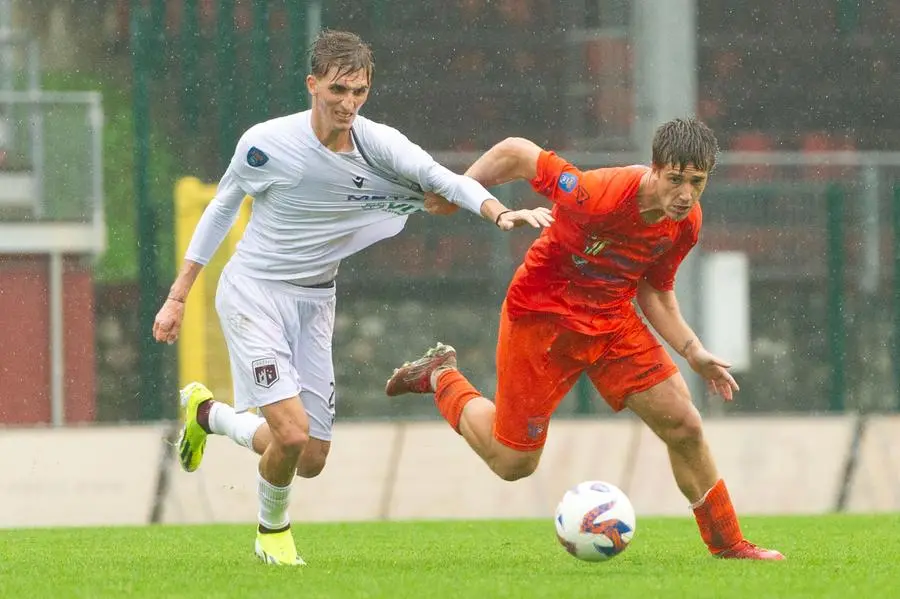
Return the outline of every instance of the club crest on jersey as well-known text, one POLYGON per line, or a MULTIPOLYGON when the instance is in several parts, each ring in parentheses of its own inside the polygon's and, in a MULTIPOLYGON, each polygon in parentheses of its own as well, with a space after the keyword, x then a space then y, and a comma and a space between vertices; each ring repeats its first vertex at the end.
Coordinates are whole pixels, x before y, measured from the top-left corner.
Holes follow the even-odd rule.
POLYGON ((595 256, 601 253, 605 247, 609 245, 609 240, 604 239, 590 238, 587 243, 583 251, 584 254, 592 256, 595 256))
POLYGON ((273 384, 279 380, 279 376, 275 358, 263 358, 254 360, 251 365, 256 386, 257 385, 266 388, 270 388, 273 384))
POLYGON ((250 166, 255 167, 260 167, 267 163, 269 159, 268 155, 261 150, 254 146, 249 149, 247 156, 247 161, 250 166))
POLYGON ((559 177, 558 184, 559 188, 568 193, 571 193, 575 189, 578 184, 578 177, 570 173, 564 173, 559 177))

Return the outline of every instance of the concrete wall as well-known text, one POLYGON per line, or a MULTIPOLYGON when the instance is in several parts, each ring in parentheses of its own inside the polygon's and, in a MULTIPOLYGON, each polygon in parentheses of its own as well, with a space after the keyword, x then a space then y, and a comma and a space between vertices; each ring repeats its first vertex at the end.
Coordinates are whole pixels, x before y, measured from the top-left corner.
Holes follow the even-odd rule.
POLYGON ((159 426, 46 429, 13 429, 0 432, 0 454, 3 458, 0 492, 0 527, 139 524, 147 522, 154 499, 162 451, 163 427, 159 426))
POLYGON ((851 511, 868 512, 893 511, 900 510, 900 415, 867 420, 856 455, 857 463, 850 488, 848 506, 851 511))
MULTIPOLYGON (((606 421, 554 421, 541 465, 533 476, 510 484, 495 477, 443 422, 338 424, 328 467, 319 478, 295 482, 291 511, 294 521, 325 521, 472 518, 549 517, 563 491, 582 480, 601 479, 620 485, 631 497, 639 515, 690 515, 672 479, 664 446, 638 421, 625 415, 606 421)), ((253 522, 256 514, 255 484, 257 457, 224 438, 211 436, 204 464, 195 474, 182 473, 164 439, 172 427, 150 426, 50 429, 10 429, 0 433, 0 455, 6 456, 0 492, 0 527, 148 523, 154 512, 165 523, 253 522)), ((856 416, 829 417, 772 417, 713 419, 706 422, 707 435, 740 514, 818 514, 836 511, 843 495, 843 510, 858 512, 900 511, 900 416, 868 417, 860 427, 856 416)))

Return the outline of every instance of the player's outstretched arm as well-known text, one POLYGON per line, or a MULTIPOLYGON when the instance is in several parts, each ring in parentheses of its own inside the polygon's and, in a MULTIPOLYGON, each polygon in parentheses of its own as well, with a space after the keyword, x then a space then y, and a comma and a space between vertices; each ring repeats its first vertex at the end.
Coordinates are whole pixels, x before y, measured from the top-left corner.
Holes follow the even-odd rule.
POLYGON ((687 360, 692 369, 704 378, 711 393, 720 395, 727 401, 732 401, 735 392, 740 390, 733 376, 728 372, 731 364, 715 356, 705 349, 696 334, 686 322, 681 313, 674 291, 660 291, 643 279, 638 286, 637 301, 644 315, 652 326, 668 344, 687 360))
MULTIPOLYGON (((523 138, 510 137, 496 144, 475 161, 464 174, 474 179, 486 187, 503 184, 518 179, 531 180, 536 176, 538 159, 542 149, 531 141, 523 138)), ((554 220, 550 211, 545 206, 534 209, 512 210, 507 208, 497 200, 492 198, 484 202, 481 207, 481 215, 486 219, 492 221, 502 230, 507 231, 520 226, 529 226, 537 228, 549 226, 554 220)))
POLYGON ((538 145, 526 139, 517 137, 510 137, 496 144, 475 161, 464 174, 475 179, 485 187, 489 187, 506 183, 517 179, 532 180, 537 174, 538 159, 542 150, 538 145))
MULTIPOLYGON (((549 226, 554 220, 550 211, 543 207, 531 210, 512 210, 507 208, 497 200, 490 198, 481 203, 480 213, 482 217, 495 223, 500 229, 505 231, 522 226, 528 225, 537 228, 549 226)), ((442 216, 455 214, 460 207, 439 195, 431 192, 425 192, 424 208, 428 214, 442 216)))
MULTIPOLYGON (((377 165, 406 179, 418 183, 425 192, 432 195, 426 195, 426 210, 432 213, 442 208, 439 198, 443 198, 493 223, 503 231, 526 225, 537 227, 548 226, 553 220, 548 210, 540 208, 535 210, 509 210, 489 193, 482 183, 470 174, 460 175, 439 164, 426 152, 396 129, 361 119, 358 133, 360 146, 367 148, 369 158, 377 165)), ((531 171, 536 170, 536 158, 541 149, 537 148, 531 171)), ((504 153, 493 149, 493 156, 499 156, 504 153)), ((522 176, 527 176, 528 169, 522 169, 522 176)), ((497 145, 503 147, 504 141, 497 145)), ((506 145, 511 145, 508 139, 506 145)))

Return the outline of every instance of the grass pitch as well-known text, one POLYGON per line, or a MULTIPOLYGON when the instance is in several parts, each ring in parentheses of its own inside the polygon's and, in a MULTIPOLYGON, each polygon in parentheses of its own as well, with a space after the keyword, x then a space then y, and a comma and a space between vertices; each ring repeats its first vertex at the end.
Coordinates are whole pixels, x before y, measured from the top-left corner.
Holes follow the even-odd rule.
POLYGON ((779 564, 715 560, 705 552, 692 519, 639 519, 637 534, 628 550, 609 562, 592 564, 574 560, 556 542, 552 520, 317 524, 295 523, 295 538, 309 566, 305 568, 271 568, 258 563, 253 553, 254 526, 217 526, 20 530, 0 531, 0 598, 105 598, 109 597, 164 598, 406 598, 453 599, 585 597, 634 598, 822 598, 855 596, 892 597, 900 590, 900 515, 855 516, 744 518, 741 525, 750 540, 782 550, 789 559, 779 564))

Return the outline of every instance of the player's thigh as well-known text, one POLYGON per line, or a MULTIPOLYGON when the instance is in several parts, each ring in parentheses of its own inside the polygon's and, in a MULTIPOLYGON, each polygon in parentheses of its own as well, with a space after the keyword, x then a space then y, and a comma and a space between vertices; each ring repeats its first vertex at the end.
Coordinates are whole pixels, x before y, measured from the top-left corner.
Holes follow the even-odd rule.
POLYGON ((332 344, 336 302, 333 289, 302 290, 296 301, 296 311, 300 316, 300 325, 291 332, 290 341, 293 354, 294 366, 299 378, 300 396, 309 418, 311 438, 326 442, 331 440, 334 421, 337 396, 334 373, 332 344))
POLYGON ((496 358, 497 372, 496 409, 494 436, 503 446, 520 452, 541 450, 545 442, 551 416, 565 395, 573 386, 584 366, 568 357, 565 340, 573 333, 557 325, 555 318, 539 315, 531 315, 513 320, 509 318, 505 306, 501 312, 496 358))
POLYGON ((611 343, 602 356, 587 372, 588 375, 598 392, 614 411, 621 411, 626 405, 626 401, 629 397, 650 389, 677 374, 678 369, 671 357, 648 327, 636 314, 631 314, 621 327, 621 331, 616 340, 611 343))
POLYGON ((236 282, 223 273, 216 295, 216 309, 220 319, 221 327, 228 351, 234 390, 234 408, 239 412, 252 408, 258 408, 300 395, 299 383, 286 333, 292 323, 284 321, 276 303, 277 299, 253 279, 242 277, 236 282))

